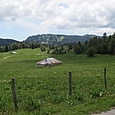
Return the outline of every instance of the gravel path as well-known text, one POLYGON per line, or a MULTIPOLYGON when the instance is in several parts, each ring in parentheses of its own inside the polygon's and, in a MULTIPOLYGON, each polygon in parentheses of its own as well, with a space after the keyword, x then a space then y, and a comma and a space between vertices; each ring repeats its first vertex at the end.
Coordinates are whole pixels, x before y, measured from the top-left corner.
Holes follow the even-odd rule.
POLYGON ((102 114, 92 114, 95 115, 115 115, 115 109, 112 109, 112 110, 105 112, 100 113, 102 114))

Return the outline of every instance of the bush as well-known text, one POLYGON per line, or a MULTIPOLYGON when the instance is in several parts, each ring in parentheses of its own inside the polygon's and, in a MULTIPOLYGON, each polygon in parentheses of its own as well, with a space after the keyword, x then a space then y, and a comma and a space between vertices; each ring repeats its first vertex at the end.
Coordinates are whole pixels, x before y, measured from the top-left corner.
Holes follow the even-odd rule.
POLYGON ((86 52, 86 53, 89 57, 93 57, 96 52, 96 49, 94 47, 90 47, 86 52))

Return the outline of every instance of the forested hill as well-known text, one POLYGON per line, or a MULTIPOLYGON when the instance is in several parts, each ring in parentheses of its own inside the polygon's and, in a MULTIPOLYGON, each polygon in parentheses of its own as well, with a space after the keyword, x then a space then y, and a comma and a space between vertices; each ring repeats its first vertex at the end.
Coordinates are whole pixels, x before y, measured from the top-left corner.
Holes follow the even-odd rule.
MULTIPOLYGON (((28 43, 32 42, 36 42, 40 44, 42 43, 49 44, 55 44, 60 45, 68 43, 73 43, 81 41, 79 42, 85 42, 87 39, 87 41, 91 38, 95 37, 97 35, 89 35, 89 34, 81 36, 79 35, 67 35, 53 34, 40 34, 42 35, 39 34, 37 35, 30 36, 25 40, 22 42, 28 42, 28 43)), ((20 42, 13 39, 4 39, 0 38, 0 46, 9 45, 15 42, 20 42)))
POLYGON ((81 36, 77 35, 62 35, 56 34, 58 35, 52 34, 40 34, 42 35, 39 34, 34 36, 30 36, 24 41, 27 42, 34 42, 41 43, 54 44, 63 45, 61 44, 71 43, 80 42, 78 41, 82 42, 86 42, 85 41, 90 39, 91 38, 95 37, 97 35, 87 35, 89 34, 81 36))
POLYGON ((0 46, 9 45, 15 42, 19 42, 18 41, 11 39, 4 39, 0 38, 0 46))

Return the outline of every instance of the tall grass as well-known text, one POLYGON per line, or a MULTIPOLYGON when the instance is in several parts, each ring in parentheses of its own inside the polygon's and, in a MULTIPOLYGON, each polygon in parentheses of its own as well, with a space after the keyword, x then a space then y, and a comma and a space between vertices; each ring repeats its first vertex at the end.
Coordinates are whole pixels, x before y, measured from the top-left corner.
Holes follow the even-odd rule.
POLYGON ((0 114, 25 115, 54 115, 52 114, 59 115, 85 115, 107 110, 108 109, 115 106, 115 82, 114 84, 115 76, 115 61, 114 63, 115 56, 109 55, 97 55, 94 57, 90 58, 83 54, 81 55, 75 55, 72 51, 65 54, 60 55, 46 54, 45 52, 41 54, 39 49, 27 49, 23 50, 17 50, 18 55, 12 55, 8 53, 0 53, 0 110, 0 114), (64 63, 61 65, 50 67, 36 67, 36 62, 48 57, 53 57, 59 59, 64 63), (18 107, 18 111, 19 112, 15 113, 11 91, 11 79, 15 78, 18 107), (72 96, 68 96, 68 72, 72 72, 72 96), (107 69, 107 91, 104 86, 103 75, 103 70, 105 66, 107 69))

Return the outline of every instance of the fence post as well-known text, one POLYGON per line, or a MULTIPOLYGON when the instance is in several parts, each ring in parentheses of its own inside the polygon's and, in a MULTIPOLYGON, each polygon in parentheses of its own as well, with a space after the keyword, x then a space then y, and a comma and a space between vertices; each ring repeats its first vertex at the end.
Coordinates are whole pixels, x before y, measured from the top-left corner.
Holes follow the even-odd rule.
POLYGON ((15 110, 17 112, 18 107, 17 106, 16 91, 15 90, 15 81, 13 77, 12 80, 11 85, 13 98, 15 110))
POLYGON ((107 89, 107 84, 106 73, 106 68, 104 68, 104 81, 105 89, 107 89))
POLYGON ((73 73, 69 72, 69 95, 72 95, 72 74, 73 73))

